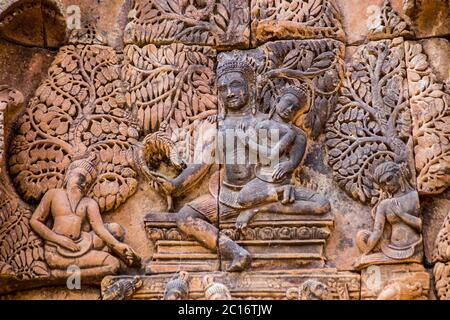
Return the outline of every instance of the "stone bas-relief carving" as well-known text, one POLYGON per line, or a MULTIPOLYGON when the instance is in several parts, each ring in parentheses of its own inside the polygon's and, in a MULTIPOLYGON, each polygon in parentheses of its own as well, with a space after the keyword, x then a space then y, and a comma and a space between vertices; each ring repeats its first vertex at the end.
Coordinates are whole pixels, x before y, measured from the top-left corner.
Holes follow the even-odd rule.
MULTIPOLYGON (((187 297, 192 300, 201 300, 214 299, 225 300, 229 299, 238 300, 266 299, 277 300, 299 299, 298 288, 305 288, 304 299, 315 299, 319 294, 321 298, 329 300, 358 300, 360 292, 360 276, 354 273, 346 272, 338 272, 332 269, 316 269, 303 272, 299 271, 279 272, 246 272, 238 273, 216 272, 201 272, 189 273, 187 281, 183 279, 184 271, 174 274, 161 274, 144 276, 140 278, 143 284, 131 297, 132 300, 161 300, 168 296, 164 293, 172 293, 171 298, 178 299, 187 297)), ((102 293, 110 284, 112 279, 116 281, 133 281, 134 276, 105 277, 102 283, 102 293)))
POLYGON ((377 166, 374 173, 374 178, 377 184, 381 187, 382 193, 380 196, 380 200, 373 209, 374 223, 373 231, 364 230, 358 231, 356 242, 363 254, 354 266, 360 268, 367 265, 376 264, 390 264, 410 262, 421 262, 423 257, 423 248, 421 232, 422 230, 422 221, 419 215, 420 211, 418 193, 410 186, 400 165, 390 161, 386 161, 377 166), (390 226, 390 235, 388 239, 382 239, 385 228, 388 223, 390 226), (372 253, 378 243, 382 252, 372 253))
POLYGON ((406 264, 404 265, 394 265, 372 266, 362 271, 361 276, 361 299, 368 300, 427 300, 430 290, 430 274, 426 271, 422 265, 416 264, 406 264))
MULTIPOLYGON (((59 48, 54 61, 36 93, 24 92, 33 99, 25 102, 22 94, 4 85, 0 90, 0 293, 52 285, 56 293, 66 281, 70 266, 77 265, 85 282, 103 284, 97 293, 105 300, 149 299, 179 300, 282 299, 296 300, 365 299, 394 300, 448 298, 449 282, 448 217, 437 236, 432 266, 423 262, 423 241, 433 242, 435 234, 430 234, 429 198, 439 201, 439 216, 447 204, 445 194, 435 197, 447 188, 447 130, 448 87, 432 74, 439 60, 430 67, 427 56, 403 15, 392 10, 400 5, 380 0, 380 10, 372 10, 362 42, 348 44, 341 20, 342 2, 325 0, 277 1, 192 0, 136 0, 124 5, 129 19, 82 15, 94 25, 74 31, 63 46, 60 39, 64 27, 59 22, 65 9, 55 1, 22 0, 0 5, 0 36, 15 43, 59 48), (47 8, 55 8, 53 24, 44 41, 32 32, 25 36, 11 29, 26 20, 33 26, 32 16, 40 12, 46 23, 52 14, 47 8), (124 35, 122 45, 105 38, 94 30, 104 30, 106 25, 116 25, 124 35)), ((109 3, 101 3, 101 12, 108 10, 109 3)))
POLYGON ((126 106, 124 86, 119 77, 120 71, 117 56, 113 49, 101 44, 102 38, 91 28, 73 31, 70 44, 61 48, 49 70, 48 77, 40 86, 17 124, 18 131, 12 143, 9 167, 16 187, 25 200, 31 202, 38 202, 48 190, 61 187, 66 169, 74 158, 80 158, 85 154, 99 154, 99 159, 96 169, 98 174, 93 186, 89 191, 89 196, 97 201, 102 212, 109 211, 120 206, 135 192, 137 185, 136 175, 129 154, 139 135, 136 121, 126 106))
POLYGON ((443 225, 438 234, 436 240, 435 250, 433 258, 433 262, 435 263, 433 271, 435 286, 438 298, 444 300, 450 300, 450 232, 450 214, 448 214, 444 221, 443 225))
POLYGON ((123 228, 116 224, 103 224, 99 207, 96 201, 86 196, 86 192, 91 186, 97 175, 95 165, 91 159, 81 159, 71 163, 68 169, 61 189, 50 189, 44 196, 33 214, 30 223, 34 231, 45 240, 44 254, 52 276, 58 278, 66 277, 70 266, 77 266, 80 270, 81 276, 98 278, 117 273, 120 266, 119 261, 110 253, 110 249, 123 260, 128 266, 140 266, 140 259, 130 247, 122 242, 124 234, 123 228), (49 228, 46 224, 50 217, 53 221, 53 225, 49 228))
POLYGON ((125 30, 124 43, 132 43, 140 45, 151 44, 164 44, 177 43, 206 45, 218 48, 230 48, 249 47, 249 10, 247 1, 233 0, 190 0, 186 1, 180 0, 134 0, 134 5, 129 14, 129 23, 125 30))
POLYGON ((133 278, 129 279, 121 279, 117 280, 113 278, 104 278, 107 280, 101 283, 103 284, 102 291, 102 300, 125 300, 131 297, 138 289, 142 287, 142 283, 141 279, 137 276, 133 278))
POLYGON ((341 23, 341 17, 339 11, 333 1, 319 0, 252 0, 251 16, 252 16, 251 24, 253 36, 252 41, 259 44, 271 40, 290 39, 325 38, 332 38, 342 40, 346 38, 341 23))
MULTIPOLYGON (((327 199, 313 190, 292 184, 293 173, 300 165, 307 150, 307 135, 300 127, 304 118, 312 135, 318 135, 325 119, 316 117, 315 111, 325 116, 329 113, 334 100, 332 96, 339 85, 339 65, 333 66, 333 62, 339 62, 341 51, 339 43, 322 41, 302 42, 285 41, 276 43, 248 52, 237 52, 220 55, 217 71, 219 114, 218 142, 225 141, 227 132, 236 131, 235 141, 248 153, 260 149, 255 132, 275 130, 280 133, 280 141, 265 150, 266 158, 251 164, 248 159, 243 159, 243 164, 225 163, 222 172, 216 172, 210 179, 210 194, 199 197, 182 208, 169 226, 152 222, 153 215, 146 217, 147 230, 156 235, 157 254, 148 269, 151 273, 165 268, 159 260, 166 259, 166 268, 173 268, 177 257, 164 248, 177 246, 174 242, 158 240, 163 229, 173 229, 176 224, 188 240, 197 239, 202 246, 212 251, 217 251, 223 260, 232 260, 225 268, 229 271, 241 271, 249 267, 252 254, 247 250, 254 251, 254 256, 263 262, 255 261, 254 266, 278 267, 277 263, 270 263, 272 259, 283 261, 286 265, 305 264, 315 261, 324 263, 323 249, 328 232, 306 240, 293 240, 268 238, 262 239, 254 238, 238 242, 228 236, 230 232, 245 233, 251 221, 257 221, 260 215, 266 214, 266 227, 279 216, 285 221, 279 227, 298 226, 297 220, 307 220, 310 226, 333 226, 333 220, 329 214, 330 205, 327 199), (273 160, 274 156, 279 156, 280 162, 267 166, 262 161, 273 160), (288 50, 305 55, 309 60, 302 61, 288 50), (233 227, 225 233, 221 223, 232 223, 233 227), (297 248, 291 253, 277 253, 293 246, 297 248), (267 253, 262 252, 265 246, 275 248, 267 253), (312 81, 318 81, 316 89, 312 81), (313 92, 317 89, 317 98, 313 92)), ((167 179, 165 189, 174 191, 197 181, 208 165, 190 165, 175 180, 167 179)), ((191 258, 197 260, 215 258, 201 249, 185 248, 184 253, 194 250, 191 258)), ((219 149, 226 147, 219 145, 215 152, 223 155, 223 160, 236 155, 238 150, 219 149)), ((182 242, 191 247, 193 242, 182 242)))
MULTIPOLYGON (((41 239, 35 235, 29 224, 32 212, 30 207, 23 202, 11 186, 7 173, 6 147, 10 137, 11 131, 7 121, 11 112, 22 104, 24 99, 22 93, 7 86, 0 86, 0 195, 0 248, 0 278, 7 284, 7 280, 24 280, 41 277, 45 277, 49 274, 47 266, 45 262, 43 246, 41 239)), ((1 288, 0 292, 6 289, 1 288)))

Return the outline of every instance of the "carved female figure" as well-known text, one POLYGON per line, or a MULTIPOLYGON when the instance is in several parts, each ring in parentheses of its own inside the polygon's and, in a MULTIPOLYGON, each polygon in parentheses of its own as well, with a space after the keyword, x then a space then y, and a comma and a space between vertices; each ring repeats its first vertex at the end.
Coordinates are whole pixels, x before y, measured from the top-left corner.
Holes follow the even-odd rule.
POLYGON ((381 188, 382 192, 379 203, 373 208, 375 223, 372 231, 364 230, 358 231, 356 242, 363 254, 356 263, 355 267, 359 269, 370 264, 377 264, 415 262, 421 262, 422 254, 422 238, 421 234, 422 226, 422 222, 419 216, 420 210, 418 192, 412 188, 407 179, 407 173, 402 169, 401 165, 391 161, 387 161, 377 166, 374 173, 374 178, 376 182, 381 188), (386 230, 386 224, 390 224, 390 234, 387 241, 382 240, 383 235, 386 230), (379 243, 382 252, 372 253, 379 243))
POLYGON ((258 164, 255 169, 255 178, 246 184, 239 192, 238 203, 245 208, 255 208, 241 212, 236 223, 237 228, 244 228, 257 213, 266 212, 293 214, 324 214, 330 210, 330 205, 327 199, 311 190, 300 188, 294 188, 291 184, 293 169, 299 166, 305 154, 307 141, 305 132, 293 124, 295 117, 302 112, 307 111, 308 103, 307 90, 302 86, 294 86, 288 85, 282 89, 280 96, 266 119, 256 124, 256 134, 251 134, 250 130, 244 131, 246 124, 241 124, 237 129, 237 136, 243 144, 247 145, 250 151, 258 156, 258 164), (263 204, 268 204, 256 208, 255 207, 263 204), (263 135, 268 137, 259 137, 263 135), (263 146, 260 142, 264 142, 263 146))

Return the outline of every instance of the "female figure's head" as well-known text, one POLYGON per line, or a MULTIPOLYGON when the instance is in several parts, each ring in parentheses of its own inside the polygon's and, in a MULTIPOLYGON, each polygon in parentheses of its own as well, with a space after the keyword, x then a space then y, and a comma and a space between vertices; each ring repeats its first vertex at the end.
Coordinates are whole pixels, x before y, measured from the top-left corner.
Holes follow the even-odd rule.
POLYGON ((308 104, 308 100, 307 93, 306 89, 302 86, 285 86, 282 90, 276 104, 269 114, 269 117, 272 117, 275 112, 282 120, 286 122, 290 122, 294 120, 295 116, 302 111, 304 112, 308 104))

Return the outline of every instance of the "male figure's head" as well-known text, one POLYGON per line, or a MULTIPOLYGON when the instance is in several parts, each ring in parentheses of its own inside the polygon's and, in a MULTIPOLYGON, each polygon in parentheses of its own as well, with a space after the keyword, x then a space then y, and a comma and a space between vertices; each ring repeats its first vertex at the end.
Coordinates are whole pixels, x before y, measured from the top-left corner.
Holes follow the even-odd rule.
POLYGON ((70 190, 79 189, 84 195, 88 190, 88 189, 95 180, 97 174, 95 164, 91 160, 83 159, 72 162, 69 166, 66 173, 63 185, 65 189, 70 190))
POLYGON ((297 114, 301 111, 306 111, 306 109, 308 102, 307 92, 303 86, 285 86, 282 90, 274 109, 271 113, 276 112, 281 119, 286 122, 292 121, 297 114))
POLYGON ((203 282, 205 290, 205 296, 206 300, 231 300, 232 298, 231 294, 228 288, 223 284, 218 282, 214 282, 214 279, 210 276, 205 276, 203 280, 203 282))
POLYGON ((217 83, 219 99, 221 100, 225 109, 231 111, 239 111, 249 105, 251 94, 253 89, 256 76, 252 66, 244 62, 231 60, 225 62, 221 65, 219 65, 217 73, 218 73, 217 83))
POLYGON ((177 274, 167 283, 164 294, 164 300, 184 300, 188 299, 189 293, 188 283, 189 273, 185 272, 186 271, 182 271, 178 274, 177 274))

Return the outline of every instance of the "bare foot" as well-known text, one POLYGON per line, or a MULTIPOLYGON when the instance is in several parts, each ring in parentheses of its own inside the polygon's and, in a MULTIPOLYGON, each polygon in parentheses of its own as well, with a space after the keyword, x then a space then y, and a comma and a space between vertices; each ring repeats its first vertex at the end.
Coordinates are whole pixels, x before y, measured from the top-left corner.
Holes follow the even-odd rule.
POLYGON ((258 209, 249 209, 251 210, 247 210, 240 213, 235 223, 236 229, 241 230, 247 227, 248 224, 259 211, 258 209))
POLYGON ((237 253, 228 269, 226 270, 229 272, 239 272, 244 270, 250 265, 251 261, 251 257, 250 253, 246 250, 242 248, 241 247, 238 253, 237 253))

